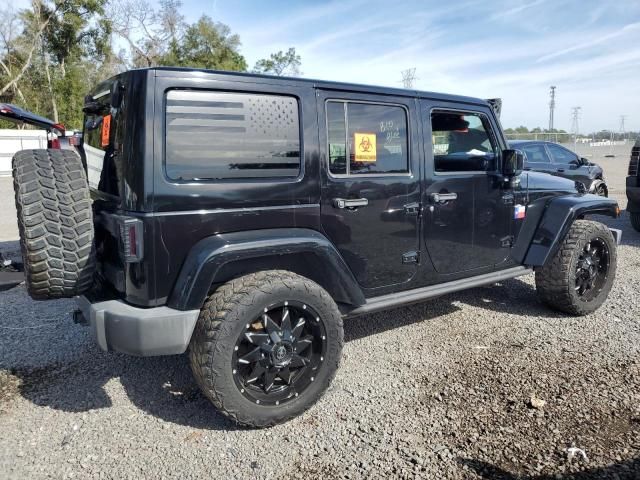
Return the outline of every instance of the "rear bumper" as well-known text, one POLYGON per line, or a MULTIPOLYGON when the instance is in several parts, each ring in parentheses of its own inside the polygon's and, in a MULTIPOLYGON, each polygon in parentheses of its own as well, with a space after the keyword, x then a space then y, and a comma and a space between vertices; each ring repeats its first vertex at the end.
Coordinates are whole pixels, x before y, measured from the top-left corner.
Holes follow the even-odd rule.
POLYGON ((167 307, 143 308, 138 308, 118 300, 111 300, 95 303, 91 303, 85 296, 75 298, 77 303, 85 319, 90 326, 94 337, 100 348, 106 351, 115 351, 137 356, 150 356, 179 354, 184 353, 188 345, 199 314, 199 310, 181 311, 167 307))

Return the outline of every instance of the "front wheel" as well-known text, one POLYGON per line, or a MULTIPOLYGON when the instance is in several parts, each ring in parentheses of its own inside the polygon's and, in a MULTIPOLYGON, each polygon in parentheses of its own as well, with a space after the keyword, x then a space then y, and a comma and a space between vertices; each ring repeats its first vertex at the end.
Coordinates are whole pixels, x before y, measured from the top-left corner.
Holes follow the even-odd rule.
POLYGON ((274 270, 250 274, 231 281, 220 287, 206 302, 199 317, 190 345, 190 358, 193 373, 203 392, 222 413, 244 426, 265 427, 286 421, 302 413, 314 404, 328 387, 338 368, 343 341, 342 318, 337 306, 326 291, 310 280, 290 272, 274 270))
POLYGON ((586 315, 598 309, 606 299, 614 281, 617 260, 616 243, 609 229, 604 225, 598 222, 577 219, 571 227, 555 256, 543 267, 535 271, 536 286, 539 297, 545 303, 555 309, 575 315, 586 315))
POLYGON ((599 196, 606 197, 608 197, 608 190, 606 186, 607 185, 600 183, 596 188, 594 193, 599 196))

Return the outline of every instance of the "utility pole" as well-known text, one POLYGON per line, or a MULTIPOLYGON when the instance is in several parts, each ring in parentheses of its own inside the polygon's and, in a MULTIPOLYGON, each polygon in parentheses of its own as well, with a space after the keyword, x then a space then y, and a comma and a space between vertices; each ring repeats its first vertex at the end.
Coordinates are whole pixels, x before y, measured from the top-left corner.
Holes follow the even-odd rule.
POLYGON ((402 77, 402 82, 405 89, 411 89, 414 87, 414 83, 416 79, 416 74, 415 76, 416 68, 411 68, 401 71, 402 77))
POLYGON ((579 118, 581 107, 579 106, 575 106, 577 107, 572 107, 572 122, 571 131, 573 135, 574 141, 574 149, 575 151, 577 141, 577 137, 579 133, 579 118))
POLYGON ((554 126, 554 120, 555 98, 555 94, 556 86, 551 86, 550 88, 550 92, 549 115, 549 133, 553 132, 554 126))
POLYGON ((625 120, 627 116, 625 115, 620 115, 620 128, 619 130, 620 136, 622 140, 626 140, 625 135, 626 137, 625 124, 625 120))

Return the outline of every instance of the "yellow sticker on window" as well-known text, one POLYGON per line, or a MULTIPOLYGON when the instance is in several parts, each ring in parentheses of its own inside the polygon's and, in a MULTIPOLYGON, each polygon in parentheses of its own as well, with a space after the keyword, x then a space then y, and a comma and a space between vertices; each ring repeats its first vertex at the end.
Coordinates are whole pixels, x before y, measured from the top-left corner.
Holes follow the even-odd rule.
POLYGON ((376 133, 354 133, 355 157, 355 161, 360 162, 376 162, 376 133))

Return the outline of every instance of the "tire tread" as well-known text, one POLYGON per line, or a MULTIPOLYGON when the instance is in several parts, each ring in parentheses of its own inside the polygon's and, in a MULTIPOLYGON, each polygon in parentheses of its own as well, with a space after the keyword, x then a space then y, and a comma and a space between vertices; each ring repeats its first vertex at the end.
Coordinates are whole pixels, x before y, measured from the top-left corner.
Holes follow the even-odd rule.
POLYGON ((41 150, 21 150, 14 155, 12 162, 14 189, 21 248, 24 262, 27 288, 31 297, 38 300, 72 297, 84 293, 92 286, 95 269, 94 229, 89 191, 85 173, 81 160, 75 152, 68 150, 41 150))

